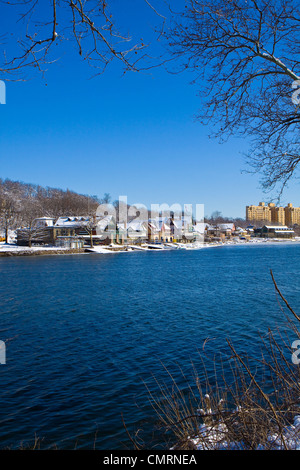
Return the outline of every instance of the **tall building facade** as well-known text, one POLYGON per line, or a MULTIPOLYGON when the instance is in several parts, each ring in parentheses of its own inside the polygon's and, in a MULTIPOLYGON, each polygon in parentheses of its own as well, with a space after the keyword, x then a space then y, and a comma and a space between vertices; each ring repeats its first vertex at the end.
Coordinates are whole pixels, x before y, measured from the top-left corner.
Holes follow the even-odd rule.
POLYGON ((290 202, 285 208, 285 221, 286 225, 292 226, 292 225, 296 224, 300 225, 300 207, 293 207, 293 206, 290 202))
POLYGON ((269 203, 268 206, 270 207, 271 213, 271 221, 275 223, 277 223, 281 225, 285 225, 285 211, 284 207, 279 207, 275 206, 275 203, 269 203))
POLYGON ((247 206, 246 207, 246 220, 251 221, 271 221, 271 210, 269 206, 266 206, 264 202, 260 202, 258 206, 253 205, 247 206))
POLYGON ((266 205, 264 202, 260 202, 258 206, 252 205, 246 207, 246 220, 254 222, 271 222, 277 224, 283 225, 292 226, 296 224, 300 225, 300 207, 295 207, 290 203, 285 207, 280 207, 275 205, 275 203, 270 203, 266 205))

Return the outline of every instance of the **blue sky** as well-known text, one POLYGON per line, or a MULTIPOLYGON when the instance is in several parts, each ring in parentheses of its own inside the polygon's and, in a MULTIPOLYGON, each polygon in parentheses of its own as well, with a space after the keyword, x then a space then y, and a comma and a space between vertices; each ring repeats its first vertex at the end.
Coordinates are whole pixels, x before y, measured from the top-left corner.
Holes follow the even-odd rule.
MULTIPOLYGON (((66 54, 61 51, 61 60, 50 66, 44 78, 40 75, 31 76, 27 81, 6 82, 7 104, 0 106, 0 153, 1 177, 53 187, 68 188, 81 193, 101 196, 105 193, 110 193, 113 199, 126 194, 129 203, 141 203, 150 207, 151 203, 184 204, 205 204, 205 215, 219 209, 224 216, 245 217, 245 205, 271 199, 259 189, 259 176, 241 173, 246 167, 243 154, 247 149, 247 142, 243 139, 233 139, 222 145, 208 137, 211 129, 202 126, 193 119, 202 104, 197 94, 199 86, 189 85, 192 78, 190 74, 171 75, 161 68, 147 73, 129 73, 123 76, 120 64, 114 64, 98 77, 91 78, 93 72, 70 48, 66 54)), ((296 180, 283 195, 282 203, 291 202, 299 207, 299 184, 296 180)), ((130 19, 129 28, 134 26, 139 18, 135 16, 130 19)))

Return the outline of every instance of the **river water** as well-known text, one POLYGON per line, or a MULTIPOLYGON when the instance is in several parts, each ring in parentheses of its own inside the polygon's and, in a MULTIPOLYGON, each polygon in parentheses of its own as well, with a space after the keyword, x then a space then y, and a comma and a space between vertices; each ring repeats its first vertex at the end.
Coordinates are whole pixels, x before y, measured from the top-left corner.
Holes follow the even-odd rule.
POLYGON ((149 402, 149 391, 158 392, 157 381, 168 380, 168 370, 180 384, 183 371, 189 377, 192 363, 201 369, 200 353, 205 343, 211 352, 222 353, 228 337, 239 350, 253 354, 257 350, 258 334, 264 334, 269 327, 283 326, 286 321, 279 305, 270 274, 271 268, 280 288, 296 312, 300 313, 300 244, 278 244, 266 243, 261 245, 229 246, 196 250, 118 253, 109 255, 91 254, 0 258, 0 293, 1 307, 0 338, 6 344, 6 364, 0 365, 0 448, 31 444, 38 436, 41 448, 124 449, 132 447, 124 427, 124 421, 130 434, 139 431, 147 449, 153 445, 157 418, 149 402))

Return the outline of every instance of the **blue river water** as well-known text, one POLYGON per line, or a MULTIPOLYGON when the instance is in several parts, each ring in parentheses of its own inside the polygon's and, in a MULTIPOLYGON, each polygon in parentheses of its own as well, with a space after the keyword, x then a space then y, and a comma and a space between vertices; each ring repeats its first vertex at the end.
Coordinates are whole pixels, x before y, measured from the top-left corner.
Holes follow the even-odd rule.
POLYGON ((271 268, 278 284, 296 312, 300 313, 300 244, 267 244, 255 246, 229 246, 196 250, 182 250, 158 252, 136 252, 101 255, 94 254, 0 258, 0 298, 1 304, 0 339, 6 343, 6 365, 0 365, 0 448, 13 448, 32 443, 38 436, 41 448, 57 447, 61 449, 92 448, 109 450, 132 448, 124 426, 124 421, 130 433, 139 429, 146 448, 151 448, 157 418, 149 402, 149 389, 157 393, 157 380, 165 380, 167 369, 181 382, 179 368, 189 374, 191 361, 201 368, 199 353, 206 341, 211 351, 222 351, 229 337, 238 350, 254 353, 257 347, 258 334, 286 323, 270 275, 271 268))

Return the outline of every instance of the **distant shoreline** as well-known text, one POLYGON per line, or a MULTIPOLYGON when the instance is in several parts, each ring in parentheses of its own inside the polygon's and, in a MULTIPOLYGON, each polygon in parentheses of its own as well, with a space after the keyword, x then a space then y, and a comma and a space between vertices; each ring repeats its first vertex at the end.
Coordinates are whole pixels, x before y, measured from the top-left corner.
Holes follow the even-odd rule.
POLYGON ((24 247, 16 247, 15 249, 10 246, 10 250, 6 250, 0 247, 0 258, 3 257, 29 256, 55 255, 76 254, 80 254, 85 253, 85 249, 68 249, 50 248, 40 247, 42 248, 35 247, 31 250, 28 246, 25 250, 24 247))
MULTIPOLYGON (((74 249, 70 249, 58 247, 41 247, 35 246, 30 248, 11 244, 0 244, 0 257, 31 256, 56 255, 81 254, 103 254, 126 253, 140 250, 137 247, 135 250, 133 245, 129 246, 114 245, 113 247, 105 246, 97 246, 92 249, 89 247, 74 249)), ((209 248, 235 246, 250 246, 273 245, 293 245, 300 244, 300 238, 295 240, 283 239, 258 239, 254 241, 227 241, 223 243, 211 243, 197 244, 193 243, 187 244, 178 244, 177 248, 164 247, 164 249, 144 249, 148 252, 153 251, 160 251, 197 250, 209 248)))

